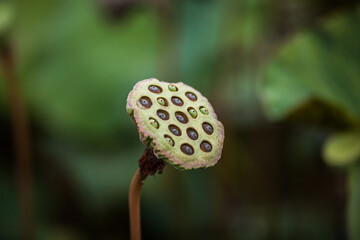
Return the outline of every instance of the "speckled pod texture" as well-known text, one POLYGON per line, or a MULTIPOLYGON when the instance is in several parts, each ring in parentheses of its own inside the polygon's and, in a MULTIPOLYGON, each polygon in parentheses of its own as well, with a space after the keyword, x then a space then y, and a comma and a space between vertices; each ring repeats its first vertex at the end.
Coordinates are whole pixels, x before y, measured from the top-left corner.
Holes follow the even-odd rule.
POLYGON ((140 140, 144 143, 147 148, 152 148, 156 157, 163 160, 179 169, 193 169, 209 167, 215 165, 221 156, 224 138, 224 128, 221 122, 217 120, 217 116, 208 100, 197 91, 191 87, 181 82, 177 83, 166 83, 153 78, 139 81, 128 95, 127 104, 127 112, 137 126, 139 131, 140 140))

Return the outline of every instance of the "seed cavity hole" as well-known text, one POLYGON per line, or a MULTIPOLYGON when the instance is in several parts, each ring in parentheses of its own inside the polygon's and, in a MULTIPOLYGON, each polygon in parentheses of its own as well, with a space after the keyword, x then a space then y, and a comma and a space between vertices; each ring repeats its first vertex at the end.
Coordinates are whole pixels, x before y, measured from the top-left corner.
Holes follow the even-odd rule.
POLYGON ((213 133, 213 129, 212 125, 206 122, 205 121, 202 125, 202 127, 206 134, 207 133, 209 135, 211 135, 213 133))
POLYGON ((210 152, 212 149, 212 145, 207 141, 203 141, 200 145, 201 150, 205 152, 210 152))
POLYGON ((182 132, 181 132, 180 128, 175 125, 171 124, 170 126, 169 124, 169 128, 168 126, 170 132, 175 135, 177 136, 181 136, 182 132))
POLYGON ((146 108, 150 108, 152 106, 152 102, 150 98, 145 96, 141 97, 139 100, 140 104, 146 108))
POLYGON ((208 115, 209 113, 208 109, 206 107, 202 106, 199 108, 199 109, 201 113, 205 114, 203 115, 208 115))
POLYGON ((183 143, 180 147, 181 151, 186 154, 189 155, 190 155, 194 154, 194 150, 192 146, 186 143, 184 145, 183 143))
POLYGON ((159 124, 155 119, 151 118, 150 117, 149 121, 152 126, 157 129, 159 128, 159 124))
POLYGON ((198 139, 198 135, 197 131, 193 128, 188 128, 187 130, 187 134, 189 138, 193 140, 197 140, 198 139))
POLYGON ((159 110, 157 111, 157 115, 160 119, 164 120, 168 120, 169 119, 169 115, 167 111, 163 110, 159 110))
POLYGON ((160 105, 164 106, 168 106, 168 102, 165 98, 161 97, 159 97, 158 99, 157 97, 157 101, 160 105))
POLYGON ((175 116, 177 120, 181 123, 186 124, 188 121, 188 119, 186 115, 182 112, 178 112, 180 111, 176 112, 175 111, 175 116))
POLYGON ((154 93, 157 93, 158 94, 162 92, 162 88, 158 86, 154 85, 151 85, 148 87, 149 91, 150 91, 154 93))
POLYGON ((186 92, 185 94, 189 100, 194 101, 198 100, 197 99, 197 97, 194 93, 190 92, 186 92))
POLYGON ((174 146, 175 144, 174 140, 168 135, 164 135, 164 137, 168 143, 169 145, 174 146))
POLYGON ((181 98, 177 97, 172 97, 171 99, 172 103, 178 106, 183 106, 183 102, 181 98))
POLYGON ((190 107, 187 109, 191 117, 195 119, 198 115, 197 111, 194 109, 194 108, 190 107))
POLYGON ((169 84, 168 87, 169 90, 174 92, 179 90, 178 89, 174 84, 169 84))

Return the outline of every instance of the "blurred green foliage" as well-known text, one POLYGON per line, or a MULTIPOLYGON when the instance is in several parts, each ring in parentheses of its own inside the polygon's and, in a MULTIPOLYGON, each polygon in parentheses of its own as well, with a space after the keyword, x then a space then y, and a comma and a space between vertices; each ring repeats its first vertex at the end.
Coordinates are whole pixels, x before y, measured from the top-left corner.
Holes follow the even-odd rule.
MULTIPOLYGON (((332 106, 324 111, 324 107, 321 108, 321 112, 312 116, 312 123, 324 127, 323 122, 319 116, 325 113, 327 123, 341 118, 343 122, 347 122, 345 132, 338 132, 329 137, 323 147, 323 156, 328 165, 339 166, 345 166, 349 168, 349 188, 348 217, 349 239, 359 239, 360 214, 359 207, 360 198, 359 193, 360 186, 358 164, 360 157, 360 140, 358 131, 360 126, 360 83, 359 79, 360 73, 360 24, 360 6, 349 13, 334 16, 326 22, 294 37, 290 42, 280 49, 275 58, 270 61, 264 72, 264 78, 261 84, 262 98, 267 107, 266 109, 270 117, 277 120, 285 118, 292 114, 306 116, 301 119, 315 114, 311 111, 311 104, 308 99, 319 99, 324 106, 332 106), (336 109, 340 117, 332 118, 326 111, 334 111, 336 109)), ((333 131, 345 128, 335 124, 333 131)))
POLYGON ((330 138, 328 140, 325 145, 324 150, 324 157, 328 164, 336 166, 345 166, 350 164, 360 159, 360 137, 359 133, 349 132, 351 133, 342 133, 336 134, 330 138))
POLYGON ((94 6, 83 1, 61 3, 60 7, 43 8, 44 0, 37 3, 30 3, 39 7, 27 12, 27 7, 23 5, 23 13, 20 8, 18 13, 21 17, 17 25, 18 31, 15 30, 15 37, 18 41, 18 47, 22 61, 21 74, 30 106, 36 118, 43 122, 50 131, 55 130, 59 132, 53 134, 76 136, 83 140, 94 140, 98 143, 115 138, 117 133, 124 131, 129 128, 129 122, 125 112, 119 110, 126 100, 127 93, 138 80, 155 74, 157 32, 158 28, 156 18, 153 12, 149 11, 134 14, 128 19, 126 24, 112 26, 107 23, 94 6), (30 29, 35 32, 31 44, 22 29, 30 29), (43 16, 31 25, 35 16, 43 16))
POLYGON ((358 23, 360 19, 360 9, 359 8, 347 14, 336 15, 321 25, 299 34, 295 35, 292 40, 280 49, 275 58, 270 61, 264 72, 264 79, 262 83, 262 96, 267 106, 267 110, 270 116, 274 119, 278 119, 282 118, 298 108, 302 104, 310 98, 317 98, 327 103, 343 110, 345 116, 350 116, 360 121, 360 110, 359 106, 360 100, 360 82, 358 78, 360 74, 359 64, 360 60, 359 42, 360 40, 360 26, 358 23))
POLYGON ((13 10, 12 5, 6 2, 0 2, 0 39, 6 31, 10 28, 13 18, 14 11, 13 10))

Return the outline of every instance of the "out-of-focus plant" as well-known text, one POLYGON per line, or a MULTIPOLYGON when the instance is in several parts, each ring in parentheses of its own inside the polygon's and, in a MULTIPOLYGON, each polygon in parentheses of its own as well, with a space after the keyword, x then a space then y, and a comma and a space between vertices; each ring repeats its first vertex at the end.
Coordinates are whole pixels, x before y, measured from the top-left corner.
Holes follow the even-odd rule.
POLYGON ((280 49, 275 58, 271 59, 264 72, 263 78, 259 85, 262 98, 268 115, 274 120, 286 119, 299 122, 313 124, 326 129, 333 133, 324 144, 323 151, 323 157, 329 165, 346 168, 349 176, 348 181, 349 192, 348 215, 349 238, 353 240, 360 239, 360 169, 359 165, 360 151, 360 137, 359 133, 360 125, 360 83, 359 79, 360 73, 360 51, 359 47, 360 37, 360 6, 349 13, 335 16, 321 25, 296 35, 290 42, 280 49))
POLYGON ((5 1, 0 3, 0 69, 5 88, 5 93, 7 96, 12 127, 15 175, 17 190, 17 201, 20 217, 21 233, 22 239, 36 239, 36 234, 35 213, 33 187, 33 170, 31 144, 29 127, 26 103, 24 99, 23 90, 18 77, 18 63, 16 53, 16 48, 12 40, 11 35, 14 19, 14 6, 9 2, 5 1))
POLYGON ((332 166, 344 168, 347 172, 348 176, 348 191, 349 195, 348 204, 348 219, 349 238, 355 240, 360 238, 360 231, 359 227, 360 221, 360 132, 346 132, 336 133, 329 137, 324 146, 323 153, 324 158, 327 163, 332 166))
POLYGON ((6 2, 1 2, 0 5, 0 34, 1 38, 3 38, 5 33, 8 31, 13 20, 14 10, 13 12, 13 7, 10 3, 6 2))

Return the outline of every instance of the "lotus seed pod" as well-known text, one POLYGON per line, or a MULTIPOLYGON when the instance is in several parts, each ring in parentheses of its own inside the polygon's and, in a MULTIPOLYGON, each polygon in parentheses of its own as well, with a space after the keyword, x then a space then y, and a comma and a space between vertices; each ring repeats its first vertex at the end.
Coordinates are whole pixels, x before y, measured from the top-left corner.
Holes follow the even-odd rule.
POLYGON ((217 116, 213 108, 206 98, 201 93, 189 86, 181 82, 177 83, 166 83, 153 78, 139 81, 128 95, 127 104, 127 111, 129 115, 138 128, 140 139, 148 149, 151 149, 156 157, 180 169, 193 169, 209 167, 215 165, 221 156, 224 138, 224 128, 221 122, 217 120, 217 116))

